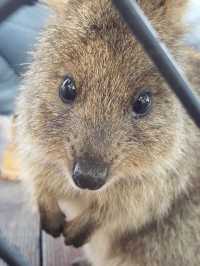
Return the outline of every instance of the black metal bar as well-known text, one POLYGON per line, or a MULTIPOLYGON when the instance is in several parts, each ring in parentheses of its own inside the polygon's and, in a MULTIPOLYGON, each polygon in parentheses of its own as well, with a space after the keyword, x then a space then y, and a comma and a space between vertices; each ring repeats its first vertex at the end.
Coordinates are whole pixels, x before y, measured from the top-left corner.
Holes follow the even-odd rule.
POLYGON ((112 0, 129 26, 133 33, 141 44, 158 69, 165 79, 166 81, 173 90, 182 103, 185 108, 196 124, 200 127, 200 101, 196 94, 192 91, 191 86, 187 80, 182 73, 169 52, 159 38, 158 35, 152 26, 135 0, 112 0))
POLYGON ((38 1, 36 0, 6 0, 1 3, 0 4, 0 23, 4 21, 6 19, 12 14, 20 8, 25 5, 32 5, 36 3, 38 1))
POLYGON ((28 262, 25 259, 22 255, 16 248, 12 246, 0 235, 0 258, 2 258, 4 262, 5 262, 10 266, 29 266, 28 262))

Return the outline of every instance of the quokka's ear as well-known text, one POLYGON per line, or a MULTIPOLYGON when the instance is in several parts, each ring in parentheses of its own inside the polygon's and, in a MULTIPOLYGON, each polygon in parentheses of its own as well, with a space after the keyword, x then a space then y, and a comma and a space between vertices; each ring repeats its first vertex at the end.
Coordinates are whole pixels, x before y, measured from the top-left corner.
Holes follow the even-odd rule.
POLYGON ((154 10, 160 8, 165 8, 166 12, 175 13, 176 13, 178 9, 178 13, 180 12, 184 12, 186 7, 189 2, 189 0, 138 0, 138 3, 142 5, 145 9, 150 10, 154 10))
POLYGON ((55 11, 60 13, 64 12, 66 4, 69 1, 67 0, 42 0, 42 2, 46 4, 48 6, 55 11))
POLYGON ((188 0, 163 0, 164 3, 163 3, 166 7, 167 12, 168 12, 176 16, 178 20, 178 15, 182 15, 183 16, 185 14, 187 6, 188 6, 190 1, 188 0))
MULTIPOLYGON (((155 22, 157 19, 157 24, 162 24, 166 23, 167 20, 171 22, 175 26, 183 29, 185 23, 183 19, 187 11, 187 7, 189 6, 190 2, 190 0, 138 0, 138 2, 141 6, 144 11, 144 12, 147 16, 149 15, 155 22)), ((200 0, 196 0, 199 1, 200 1, 200 0)))

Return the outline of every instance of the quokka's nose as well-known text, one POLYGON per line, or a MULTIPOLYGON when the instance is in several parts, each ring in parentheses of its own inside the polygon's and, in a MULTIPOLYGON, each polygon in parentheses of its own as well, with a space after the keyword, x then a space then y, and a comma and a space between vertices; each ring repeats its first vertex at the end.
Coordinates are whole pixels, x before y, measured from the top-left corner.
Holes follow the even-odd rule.
POLYGON ((72 177, 74 182, 78 187, 82 189, 97 190, 101 188, 106 182, 107 177, 108 173, 108 168, 105 163, 92 159, 87 160, 85 159, 80 159, 75 163, 72 177))

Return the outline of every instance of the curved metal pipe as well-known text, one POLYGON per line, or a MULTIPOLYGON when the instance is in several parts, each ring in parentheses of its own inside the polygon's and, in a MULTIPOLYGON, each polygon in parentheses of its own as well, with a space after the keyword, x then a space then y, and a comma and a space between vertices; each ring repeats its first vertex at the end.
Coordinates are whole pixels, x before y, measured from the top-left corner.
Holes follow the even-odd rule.
POLYGON ((165 46, 161 41, 158 35, 139 6, 135 0, 113 0, 113 2, 120 12, 124 19, 127 23, 135 36, 141 44, 146 52, 157 67, 159 71, 165 79, 168 84, 175 93, 187 111, 198 127, 200 127, 200 100, 197 96, 192 89, 192 87, 177 65, 175 61, 170 53, 165 46))

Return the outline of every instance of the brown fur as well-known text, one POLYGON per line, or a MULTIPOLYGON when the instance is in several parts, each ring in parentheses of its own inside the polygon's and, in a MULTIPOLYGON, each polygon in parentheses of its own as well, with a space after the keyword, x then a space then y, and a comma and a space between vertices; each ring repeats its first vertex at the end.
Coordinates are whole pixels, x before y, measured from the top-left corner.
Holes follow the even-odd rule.
MULTIPOLYGON (((199 182, 200 136, 199 131, 185 112, 179 102, 165 83, 138 43, 133 37, 109 0, 63 0, 58 3, 51 1, 55 12, 41 38, 34 56, 34 61, 26 77, 18 105, 18 137, 24 173, 24 182, 32 192, 34 201, 39 205, 44 223, 52 234, 59 231, 64 219, 56 202, 62 200, 68 205, 69 222, 65 222, 63 231, 67 244, 78 246, 89 241, 85 249, 94 266, 178 266, 189 265, 196 266, 200 264, 200 205, 199 182), (109 177, 106 185, 99 191, 83 191, 75 187, 71 179, 73 162, 82 156, 91 156, 105 161, 109 166, 109 177), (131 111, 131 101, 142 87, 150 87, 153 93, 153 109, 147 116, 137 120, 133 118, 131 111), (58 89, 65 74, 73 76, 76 82, 78 93, 77 101, 72 105, 63 104, 58 95, 58 89)), ((160 34, 161 38, 165 41, 197 90, 200 81, 199 65, 200 57, 183 46, 180 41, 185 28, 181 19, 187 4, 186 0, 173 1, 149 0, 138 1, 160 34)))

